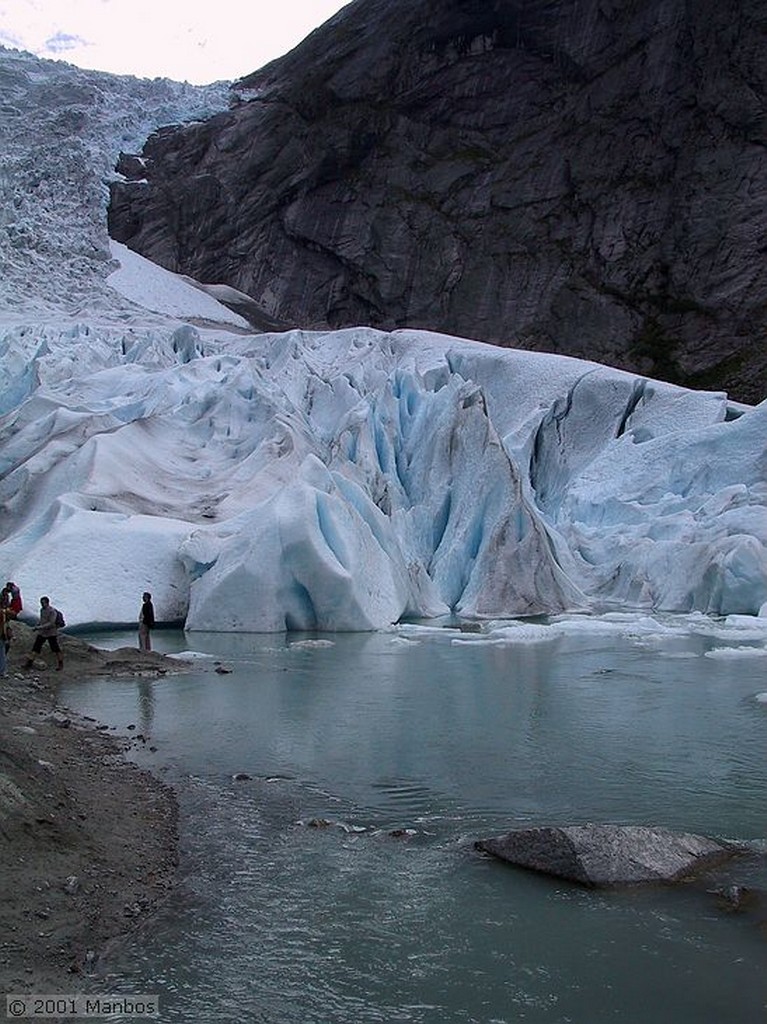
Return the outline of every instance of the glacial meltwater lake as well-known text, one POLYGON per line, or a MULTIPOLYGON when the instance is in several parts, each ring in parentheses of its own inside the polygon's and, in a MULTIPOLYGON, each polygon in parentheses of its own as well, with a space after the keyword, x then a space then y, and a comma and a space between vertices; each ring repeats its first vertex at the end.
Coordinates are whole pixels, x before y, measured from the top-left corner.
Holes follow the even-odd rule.
MULTIPOLYGON (((767 890, 764 862, 767 790, 767 621, 618 615, 485 625, 483 633, 413 624, 374 634, 240 635, 157 631, 155 649, 206 655, 188 675, 86 682, 64 687, 61 702, 126 734, 147 736, 134 758, 178 788, 182 847, 178 887, 166 908, 107 963, 108 973, 93 983, 107 993, 159 994, 162 1022, 289 1024, 514 1024, 765 1024, 767 995, 767 910, 736 912, 710 890, 734 881, 767 890), (613 892, 593 891, 514 868, 475 852, 473 842, 520 826, 589 822, 657 825, 748 842, 757 850, 707 884, 613 892), (217 675, 214 658, 232 671, 217 675)), ((136 646, 135 634, 99 633, 86 637, 101 647, 136 646)))

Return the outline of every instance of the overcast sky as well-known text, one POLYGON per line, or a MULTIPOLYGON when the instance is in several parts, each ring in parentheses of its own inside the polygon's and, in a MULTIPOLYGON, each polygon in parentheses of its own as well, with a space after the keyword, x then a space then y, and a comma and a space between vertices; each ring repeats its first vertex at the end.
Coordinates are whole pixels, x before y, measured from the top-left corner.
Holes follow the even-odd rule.
POLYGON ((143 77, 163 77, 200 84, 243 76, 288 51, 344 5, 349 0, 0 0, 0 45, 29 51, 44 58, 62 59, 81 67, 143 77))

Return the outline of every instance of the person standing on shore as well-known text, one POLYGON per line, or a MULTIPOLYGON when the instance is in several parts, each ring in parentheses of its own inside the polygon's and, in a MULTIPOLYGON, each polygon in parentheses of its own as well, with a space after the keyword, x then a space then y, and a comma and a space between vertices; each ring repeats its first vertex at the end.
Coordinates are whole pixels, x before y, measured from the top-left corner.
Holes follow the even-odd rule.
POLYGON ((7 665, 7 654, 10 647, 11 637, 7 616, 6 609, 0 606, 0 678, 5 678, 7 665))
POLYGON ((151 651, 151 631, 154 627, 155 623, 155 619, 154 610, 150 593, 145 592, 142 596, 142 605, 139 614, 139 623, 138 628, 139 646, 140 650, 151 651))
POLYGON ((43 595, 40 599, 40 615, 39 624, 35 627, 37 634, 33 646, 32 652, 24 664, 24 668, 32 668, 35 655, 40 653, 47 640, 51 650, 57 657, 57 670, 63 669, 63 660, 58 639, 58 613, 56 608, 50 604, 49 597, 43 595))
POLYGON ((14 582, 8 581, 0 593, 0 608, 5 612, 8 619, 16 619, 23 608, 20 589, 14 582))

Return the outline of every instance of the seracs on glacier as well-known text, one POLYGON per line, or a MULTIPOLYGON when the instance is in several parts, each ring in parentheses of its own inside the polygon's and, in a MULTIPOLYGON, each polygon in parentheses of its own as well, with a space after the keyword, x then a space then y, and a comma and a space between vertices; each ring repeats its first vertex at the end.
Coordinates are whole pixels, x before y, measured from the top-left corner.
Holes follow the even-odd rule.
MULTIPOLYGON (((767 613, 767 402, 755 408, 734 405, 722 394, 694 392, 576 359, 502 349, 416 330, 258 333, 213 297, 223 293, 170 274, 106 238, 103 201, 76 208, 35 209, 35 245, 16 229, 13 268, 0 289, 0 576, 20 582, 27 600, 49 592, 72 624, 133 622, 142 591, 152 591, 159 619, 184 621, 188 630, 377 630, 400 620, 448 615, 487 619, 565 612, 633 609, 752 616, 767 613), (42 226, 58 240, 50 282, 41 272, 42 226), (92 255, 62 255, 61 239, 81 235, 85 218, 92 255), (18 299, 25 266, 37 272, 35 301, 18 299), (77 295, 77 309, 60 297, 77 295), (84 279, 91 303, 83 308, 84 279)), ((16 54, 14 69, 34 78, 65 73, 16 54)), ((78 167, 93 179, 104 173, 85 145, 78 167)), ((23 139, 1 159, 18 161, 23 139)), ((21 109, 27 97, 23 81, 15 98, 21 109)), ((113 79, 69 69, 69 76, 113 79)))
MULTIPOLYGON (((0 558, 9 578, 23 580, 27 593, 54 591, 70 622, 131 622, 137 595, 149 588, 162 619, 184 619, 189 629, 276 631, 287 629, 374 630, 406 617, 460 616, 494 618, 613 606, 722 614, 757 614, 767 600, 767 524, 764 476, 767 406, 733 410, 724 396, 692 392, 577 360, 494 348, 417 331, 380 332, 363 328, 330 333, 236 334, 225 328, 178 324, 167 329, 81 325, 6 328, 3 343, 1 495, 5 518, 0 558)), ((188 288, 190 315, 201 292, 115 244, 122 265, 140 264, 150 296, 188 288)))

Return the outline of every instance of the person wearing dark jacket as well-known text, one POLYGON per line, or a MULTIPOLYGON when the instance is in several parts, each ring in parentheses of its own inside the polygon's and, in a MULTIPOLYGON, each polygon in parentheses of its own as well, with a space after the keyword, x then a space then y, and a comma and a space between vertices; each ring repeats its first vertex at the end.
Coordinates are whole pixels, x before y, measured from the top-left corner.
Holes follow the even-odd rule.
POLYGON ((155 619, 154 610, 150 593, 146 592, 142 595, 142 603, 139 615, 138 633, 139 641, 139 649, 148 651, 151 651, 151 631, 154 627, 155 623, 155 619))

